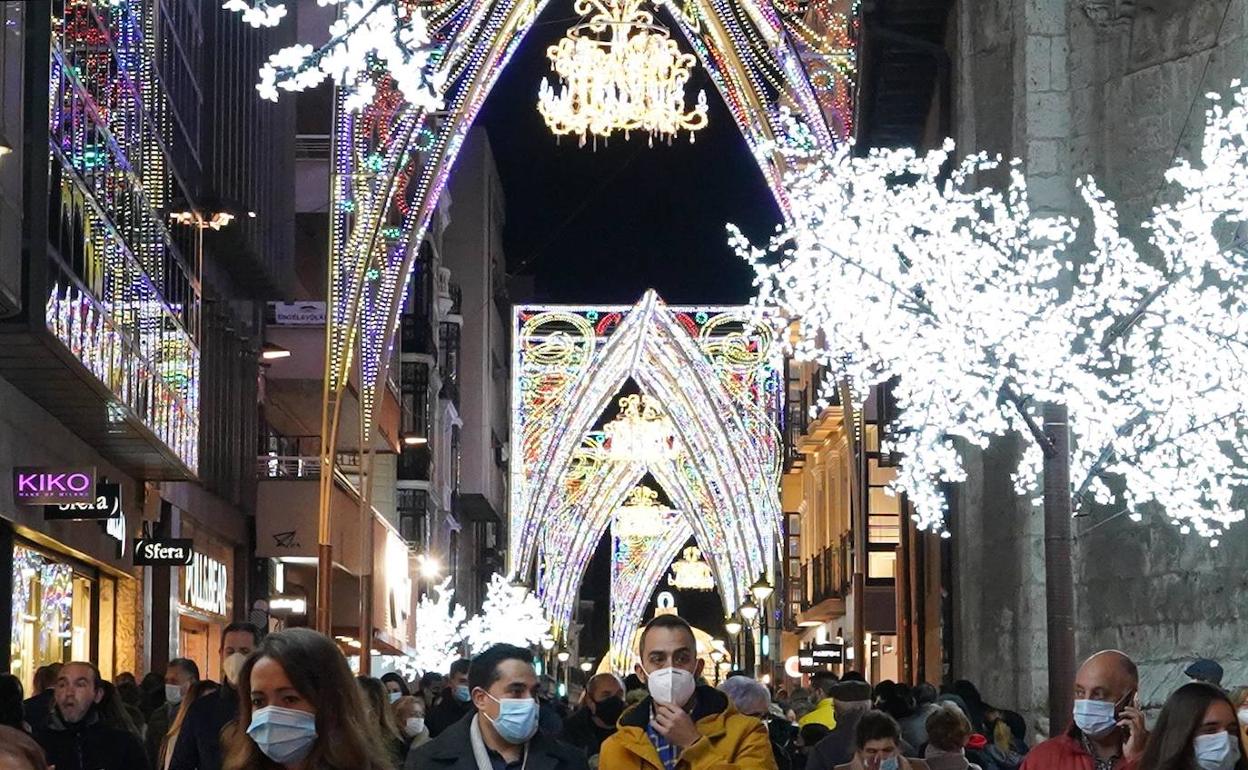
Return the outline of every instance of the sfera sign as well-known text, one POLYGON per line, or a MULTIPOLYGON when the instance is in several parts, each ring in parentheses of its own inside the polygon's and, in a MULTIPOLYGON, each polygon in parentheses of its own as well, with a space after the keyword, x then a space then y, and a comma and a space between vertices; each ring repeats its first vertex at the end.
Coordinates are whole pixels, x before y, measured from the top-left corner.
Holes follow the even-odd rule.
POLYGON ((93 503, 96 495, 96 468, 87 466, 66 468, 24 467, 15 468, 13 472, 13 487, 14 499, 18 504, 33 505, 56 505, 74 503, 93 503))
POLYGON ((134 566, 191 566, 194 556, 193 543, 192 539, 146 538, 141 538, 134 541, 134 566))
POLYGON ((44 506, 44 520, 102 520, 122 517, 120 484, 101 481, 96 484, 93 500, 85 503, 64 503, 44 506))

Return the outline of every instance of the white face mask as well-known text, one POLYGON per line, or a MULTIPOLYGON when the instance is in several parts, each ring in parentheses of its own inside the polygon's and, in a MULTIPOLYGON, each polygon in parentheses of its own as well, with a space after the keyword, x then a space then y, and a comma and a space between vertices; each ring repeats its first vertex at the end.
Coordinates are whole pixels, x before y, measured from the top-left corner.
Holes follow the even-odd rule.
POLYGON ((1248 727, 1248 707, 1243 707, 1237 712, 1237 716, 1240 727, 1243 728, 1248 727))
POLYGON ((405 722, 405 733, 410 737, 414 737, 424 732, 425 728, 425 721, 423 717, 410 717, 405 722))
POLYGON ((1240 751, 1238 743, 1228 732, 1222 732, 1211 734, 1194 736, 1193 749, 1198 766, 1204 770, 1229 770, 1237 764, 1240 758, 1240 751))
POLYGON ((165 697, 167 702, 175 705, 180 704, 184 696, 183 688, 179 685, 166 683, 164 687, 165 689, 165 697))
POLYGON ((667 667, 647 673, 646 685, 651 696, 656 702, 684 707, 693 696, 696 686, 694 675, 689 671, 678 668, 667 667))
POLYGON ((232 685, 237 685, 239 676, 244 663, 246 660, 246 656, 239 652, 235 652, 226 657, 222 663, 223 671, 226 681, 232 685))
POLYGON ((1114 703, 1105 701, 1080 699, 1074 702, 1073 716, 1075 724, 1082 732, 1090 737, 1096 738, 1106 735, 1116 727, 1117 722, 1115 718, 1116 708, 1114 703))

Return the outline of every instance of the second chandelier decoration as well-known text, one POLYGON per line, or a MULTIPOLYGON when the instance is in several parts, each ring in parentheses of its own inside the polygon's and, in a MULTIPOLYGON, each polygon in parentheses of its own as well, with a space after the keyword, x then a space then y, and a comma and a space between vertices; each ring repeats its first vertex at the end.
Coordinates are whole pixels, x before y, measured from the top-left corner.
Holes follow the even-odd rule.
POLYGON ((656 22, 652 12, 644 9, 648 0, 575 0, 574 12, 589 19, 569 29, 566 36, 546 52, 561 86, 544 79, 540 88, 538 110, 555 135, 578 134, 582 147, 590 136, 606 138, 619 131, 626 135, 637 130, 671 141, 679 132, 688 131, 691 136, 707 124, 707 104, 705 92, 700 93, 695 107, 686 110, 685 91, 696 56, 681 52, 667 29, 656 22))

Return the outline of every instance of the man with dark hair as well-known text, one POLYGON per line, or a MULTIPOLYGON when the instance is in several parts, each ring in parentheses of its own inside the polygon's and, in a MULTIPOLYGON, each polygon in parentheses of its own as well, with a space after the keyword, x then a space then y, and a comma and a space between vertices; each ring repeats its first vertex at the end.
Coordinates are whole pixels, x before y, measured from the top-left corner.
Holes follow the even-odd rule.
POLYGON ((832 692, 834 686, 840 682, 833 672, 820 672, 812 675, 810 679, 810 688, 815 695, 816 701, 816 707, 799 719, 799 727, 811 724, 822 724, 832 731, 836 726, 836 721, 834 703, 832 692))
POLYGON ((473 658, 467 674, 467 681, 475 711, 466 714, 435 739, 410 752, 405 763, 405 770, 480 770, 487 767, 493 770, 586 770, 586 762, 581 752, 538 731, 539 713, 538 695, 539 687, 530 650, 499 643, 473 658))
POLYGON ((193 660, 186 658, 174 658, 168 664, 164 677, 164 704, 154 709, 148 719, 145 734, 145 746, 153 768, 160 770, 158 763, 162 745, 184 698, 192 685, 200 680, 199 666, 193 660))
POLYGON ((220 651, 222 662, 223 684, 216 692, 200 698, 190 705, 175 744, 170 762, 170 770, 221 770, 222 764, 221 729, 238 717, 239 695, 236 688, 240 671, 247 657, 259 645, 261 634, 256 625, 246 622, 233 622, 223 629, 220 651))
POLYGON ((563 740, 581 749, 591 758, 599 754, 602 742, 617 731, 616 724, 625 709, 623 682, 613 672, 598 673, 587 682, 581 705, 564 723, 563 740))
POLYGON ((1120 770, 1138 762, 1147 744, 1148 734, 1143 713, 1139 709, 1137 699, 1139 678, 1137 666, 1125 653, 1114 650, 1097 652, 1084 662, 1077 673, 1074 685, 1073 721, 1067 731, 1035 746, 1027 755, 1022 766, 1023 770, 1120 770))
POLYGON ((30 725, 32 730, 37 730, 47 725, 54 703, 55 684, 60 673, 62 663, 53 663, 38 668, 35 673, 33 681, 34 694, 23 702, 23 713, 25 722, 30 725))
POLYGON ((902 752, 900 726, 890 714, 876 710, 868 710, 857 722, 854 733, 854 753, 851 761, 837 766, 836 770, 928 770, 923 760, 905 758, 902 752))
POLYGON ((469 681, 470 660, 460 659, 452 663, 439 701, 427 715, 426 725, 431 737, 435 737, 474 710, 469 681))
POLYGON ((131 732, 107 726, 98 712, 97 705, 104 695, 98 670, 92 663, 72 661, 60 669, 55 685, 54 706, 45 725, 37 730, 34 737, 46 754, 48 763, 61 770, 135 770, 147 765, 141 740, 131 732))
POLYGON ((696 651, 696 639, 689 623, 674 614, 658 615, 645 626, 640 636, 637 675, 645 684, 650 696, 627 710, 618 722, 618 731, 602 744, 599 762, 601 769, 638 768, 645 770, 696 770, 709 766, 748 770, 775 770, 776 766, 768 733, 761 720, 738 713, 724 694, 708 686, 695 684, 705 664, 696 651))
POLYGON ((829 770, 850 762, 854 759, 858 723, 871 708, 872 689, 866 682, 849 678, 848 673, 841 681, 830 686, 829 693, 833 700, 836 717, 836 727, 810 751, 806 770, 829 770))

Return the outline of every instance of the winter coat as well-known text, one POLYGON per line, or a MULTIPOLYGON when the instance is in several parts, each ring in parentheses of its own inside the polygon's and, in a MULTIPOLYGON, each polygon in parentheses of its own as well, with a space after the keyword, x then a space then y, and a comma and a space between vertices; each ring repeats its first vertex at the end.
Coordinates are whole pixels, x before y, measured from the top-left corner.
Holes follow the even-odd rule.
POLYGON ((53 709, 44 725, 34 733, 34 738, 44 750, 48 764, 60 770, 136 770, 147 766, 147 760, 141 740, 131 732, 105 726, 93 708, 82 721, 75 724, 65 723, 57 710, 53 709))
POLYGON ((204 695, 190 705, 173 749, 173 754, 170 763, 170 770, 221 770, 223 761, 221 733, 225 726, 237 719, 239 706, 237 690, 227 684, 215 692, 204 695))
MULTIPOLYGON (((411 751, 404 766, 405 770, 478 770, 470 739, 471 722, 476 716, 474 712, 466 715, 445 730, 435 739, 411 751)), ((585 758, 579 749, 567 745, 539 731, 529 742, 524 763, 525 770, 587 770, 585 758)))
MULTIPOLYGON (((695 706, 691 716, 702 738, 682 752, 677 763, 678 770, 777 770, 767 729, 760 720, 737 712, 724 694, 710 687, 701 686, 696 689, 695 706)), ((664 770, 662 760, 646 732, 652 711, 652 700, 648 697, 625 711, 618 723, 618 732, 602 743, 598 766, 604 770, 664 770)))

